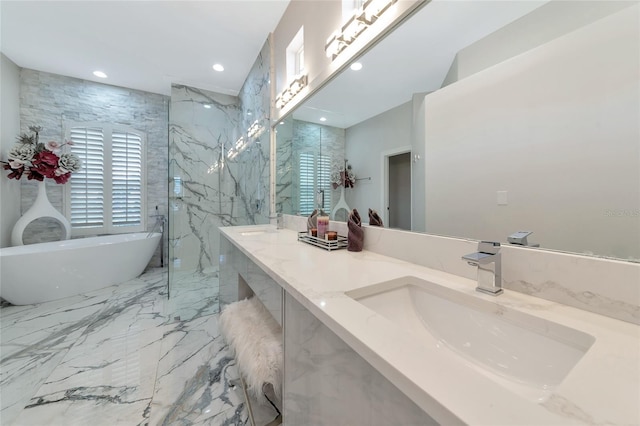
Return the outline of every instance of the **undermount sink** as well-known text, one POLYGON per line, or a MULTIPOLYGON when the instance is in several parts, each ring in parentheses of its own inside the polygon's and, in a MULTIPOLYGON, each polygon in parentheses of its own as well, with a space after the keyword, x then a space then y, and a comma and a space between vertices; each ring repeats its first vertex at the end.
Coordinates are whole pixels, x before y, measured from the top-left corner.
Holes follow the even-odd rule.
POLYGON ((244 236, 248 236, 264 234, 264 233, 268 231, 262 230, 256 230, 252 231, 247 231, 241 232, 241 235, 244 236))
POLYGON ((251 226, 240 232, 240 235, 245 236, 249 236, 260 235, 262 234, 276 232, 275 228, 266 226, 262 227, 259 227, 251 226))
POLYGON ((430 346, 438 350, 451 352, 458 359, 508 389, 532 401, 539 402, 546 400, 593 344, 595 340, 591 335, 559 324, 502 306, 495 302, 447 288, 415 277, 408 276, 358 289, 345 294, 403 328, 416 335, 430 346))

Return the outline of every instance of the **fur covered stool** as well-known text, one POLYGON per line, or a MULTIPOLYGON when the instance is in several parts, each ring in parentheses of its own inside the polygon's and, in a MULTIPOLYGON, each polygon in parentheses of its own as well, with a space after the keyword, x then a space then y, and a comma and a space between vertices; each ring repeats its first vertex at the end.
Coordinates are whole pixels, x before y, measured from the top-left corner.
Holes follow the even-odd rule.
POLYGON ((270 313, 256 297, 232 303, 223 308, 219 320, 221 333, 227 343, 236 361, 249 413, 251 424, 255 426, 253 412, 247 392, 251 394, 259 404, 264 405, 270 404, 277 412, 277 418, 268 425, 276 425, 281 423, 282 418, 276 402, 281 401, 283 352, 282 343, 282 329, 270 313))

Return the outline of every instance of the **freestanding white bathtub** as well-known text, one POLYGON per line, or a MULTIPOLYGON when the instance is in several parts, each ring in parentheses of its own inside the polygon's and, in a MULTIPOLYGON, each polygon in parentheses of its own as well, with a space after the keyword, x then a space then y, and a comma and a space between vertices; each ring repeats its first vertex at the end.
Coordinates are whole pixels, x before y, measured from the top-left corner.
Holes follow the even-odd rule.
POLYGON ((5 248, 0 248, 0 297, 15 305, 34 304, 80 294, 123 282, 135 278, 142 273, 152 257, 161 238, 161 234, 132 233, 60 241, 5 248))

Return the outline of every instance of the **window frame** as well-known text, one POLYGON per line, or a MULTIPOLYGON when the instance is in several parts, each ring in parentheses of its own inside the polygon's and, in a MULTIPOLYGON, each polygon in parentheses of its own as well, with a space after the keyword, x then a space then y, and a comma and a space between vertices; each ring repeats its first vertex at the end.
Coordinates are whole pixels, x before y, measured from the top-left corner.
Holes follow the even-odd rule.
POLYGON ((304 26, 301 26, 289 43, 285 50, 285 60, 286 80, 285 84, 288 85, 305 73, 306 67, 304 57, 304 26))
MULTIPOLYGON (((86 236, 108 234, 120 234, 138 232, 145 232, 147 227, 147 176, 148 172, 147 163, 147 134, 144 132, 130 126, 93 121, 85 122, 77 122, 67 121, 64 125, 65 140, 70 141, 72 128, 88 128, 101 129, 103 134, 103 153, 104 163, 103 176, 104 180, 103 187, 103 226, 81 227, 71 227, 71 236, 86 236), (134 134, 140 138, 141 150, 141 169, 140 176, 141 180, 140 203, 140 223, 136 225, 113 225, 113 152, 112 147, 114 133, 134 134)), ((63 214, 71 222, 71 180, 63 188, 63 214)), ((68 146, 65 152, 71 152, 68 146)))
POLYGON ((300 48, 295 52, 295 56, 294 71, 295 75, 301 75, 305 72, 304 53, 304 44, 300 46, 300 48))

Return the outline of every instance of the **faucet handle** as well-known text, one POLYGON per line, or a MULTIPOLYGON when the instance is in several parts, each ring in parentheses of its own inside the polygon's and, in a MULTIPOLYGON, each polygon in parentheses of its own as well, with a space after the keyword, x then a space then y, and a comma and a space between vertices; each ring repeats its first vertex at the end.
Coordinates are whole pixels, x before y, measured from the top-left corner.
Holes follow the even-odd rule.
POLYGON ((478 250, 479 252, 491 254, 496 254, 499 252, 500 248, 500 243, 498 242, 484 241, 480 241, 479 243, 478 250))

